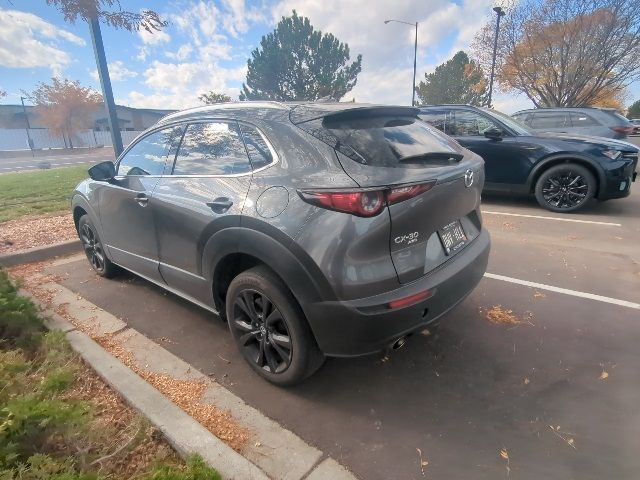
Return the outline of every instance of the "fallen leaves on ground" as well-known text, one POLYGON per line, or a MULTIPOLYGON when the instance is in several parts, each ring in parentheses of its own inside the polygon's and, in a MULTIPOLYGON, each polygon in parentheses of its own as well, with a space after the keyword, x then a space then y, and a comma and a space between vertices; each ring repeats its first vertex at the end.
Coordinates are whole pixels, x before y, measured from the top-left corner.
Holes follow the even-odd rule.
POLYGON ((536 291, 534 294, 534 298, 546 298, 546 294, 542 293, 543 292, 536 291))
POLYGON ((575 450, 578 450, 575 444, 575 440, 571 437, 572 433, 561 431, 561 427, 558 425, 556 426, 548 425, 549 429, 554 433, 554 435, 563 440, 564 442, 575 450))
POLYGON ((54 215, 31 217, 24 217, 6 222, 0 224, 0 253, 8 253, 30 248, 47 245, 77 238, 77 234, 71 213, 66 213, 59 215, 54 215))
POLYGON ((425 472, 424 468, 430 463, 425 459, 423 459, 423 457, 422 452, 420 448, 416 448, 416 452, 417 451, 419 455, 419 459, 422 476, 425 476, 425 472))
POLYGON ((509 325, 516 325, 525 324, 534 325, 531 321, 534 315, 530 312, 526 312, 522 318, 519 318, 512 310, 503 308, 501 305, 496 305, 484 312, 485 318, 494 324, 509 325))
POLYGON ((505 446, 500 451, 500 457, 506 461, 506 465, 505 466, 507 474, 507 478, 510 478, 510 459, 509 454, 505 446))

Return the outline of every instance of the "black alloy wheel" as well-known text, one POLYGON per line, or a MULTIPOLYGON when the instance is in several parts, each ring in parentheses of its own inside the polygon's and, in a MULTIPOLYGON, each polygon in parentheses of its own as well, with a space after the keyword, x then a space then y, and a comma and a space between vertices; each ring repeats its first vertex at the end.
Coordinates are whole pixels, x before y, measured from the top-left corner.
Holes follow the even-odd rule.
POLYGON ((111 262, 106 253, 94 225, 90 220, 89 215, 85 214, 78 220, 78 234, 84 249, 86 255, 92 267, 97 274, 108 279, 118 273, 119 267, 111 262))
POLYGON ((576 172, 568 171, 547 178, 542 190, 545 201, 557 208, 567 209, 576 207, 583 202, 587 195, 588 190, 588 186, 584 178, 576 172))
POLYGON ((536 185, 536 197, 541 206, 555 212, 569 212, 577 210, 585 205, 590 199, 594 197, 596 188, 596 182, 592 174, 585 168, 580 165, 572 164, 561 164, 550 168, 541 175, 536 185))
POLYGON ((92 227, 89 223, 84 223, 81 227, 79 232, 85 253, 93 268, 100 273, 105 271, 105 257, 103 248, 101 243, 94 231, 92 227))
POLYGON ((258 367, 274 374, 283 373, 291 364, 293 349, 291 337, 289 330, 279 309, 264 293, 250 289, 244 289, 236 297, 233 308, 233 317, 231 321, 231 327, 239 333, 239 343, 246 357, 258 367))
POLYGON ((242 272, 232 280, 226 292, 225 313, 231 334, 237 347, 250 367, 261 376, 272 383, 281 386, 291 386, 303 380, 320 368, 324 361, 324 356, 319 349, 303 311, 288 286, 270 269, 264 265, 258 265, 242 272))

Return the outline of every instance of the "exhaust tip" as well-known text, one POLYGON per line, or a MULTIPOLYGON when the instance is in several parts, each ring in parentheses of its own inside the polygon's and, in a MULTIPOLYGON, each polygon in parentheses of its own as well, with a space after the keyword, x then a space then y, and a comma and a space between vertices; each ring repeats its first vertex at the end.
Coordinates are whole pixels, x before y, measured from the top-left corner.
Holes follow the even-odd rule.
POLYGON ((406 336, 398 339, 393 343, 392 342, 391 348, 394 350, 398 350, 403 347, 406 343, 407 342, 407 338, 406 336))

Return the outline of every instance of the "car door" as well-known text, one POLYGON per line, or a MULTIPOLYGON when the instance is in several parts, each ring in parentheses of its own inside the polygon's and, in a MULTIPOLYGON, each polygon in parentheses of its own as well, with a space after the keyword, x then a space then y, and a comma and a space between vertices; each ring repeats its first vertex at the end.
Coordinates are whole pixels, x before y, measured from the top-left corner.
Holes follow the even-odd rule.
POLYGON ((224 228, 239 226, 240 217, 251 181, 252 169, 238 124, 234 121, 217 120, 191 123, 187 126, 170 175, 161 178, 154 192, 154 207, 159 246, 160 272, 169 287, 208 306, 212 306, 212 287, 203 276, 202 256, 208 239, 216 232, 224 228))
POLYGON ((171 127, 152 132, 137 140, 120 158, 116 166, 116 176, 112 181, 101 186, 98 193, 99 213, 105 242, 111 259, 117 264, 154 281, 161 281, 158 269, 158 250, 154 220, 152 210, 154 189, 164 171, 167 158, 173 153, 182 133, 181 127, 171 127))
POLYGON ((512 191, 514 185, 524 184, 531 168, 531 163, 523 152, 523 146, 518 141, 518 137, 513 135, 501 124, 489 116, 476 111, 456 109, 452 110, 454 116, 453 120, 452 135, 461 145, 481 156, 485 162, 485 190, 512 191), (498 138, 485 138, 485 131, 498 130, 503 134, 498 138))

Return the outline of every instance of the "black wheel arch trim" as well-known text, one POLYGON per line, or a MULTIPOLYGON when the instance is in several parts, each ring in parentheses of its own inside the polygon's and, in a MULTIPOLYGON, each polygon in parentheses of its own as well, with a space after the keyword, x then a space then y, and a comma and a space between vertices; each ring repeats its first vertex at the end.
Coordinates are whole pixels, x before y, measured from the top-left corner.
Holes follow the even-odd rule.
POLYGON ((298 246, 291 238, 275 227, 255 219, 244 217, 242 221, 242 226, 228 226, 216 229, 203 246, 202 255, 202 273, 203 277, 213 282, 217 267, 224 258, 233 254, 245 254, 255 258, 269 267, 281 278, 290 289, 304 310, 305 304, 325 300, 336 300, 335 293, 316 264, 307 253, 298 246))
POLYGON ((98 230, 98 235, 101 239, 105 239, 104 238, 102 227, 99 216, 90 203, 81 193, 75 192, 73 195, 71 202, 71 209, 72 215, 75 215, 76 208, 80 208, 84 210, 89 216, 94 226, 98 230))
POLYGON ((561 153, 550 155, 537 162, 529 174, 526 185, 528 193, 533 193, 535 188, 535 184, 538 179, 547 168, 563 163, 575 163, 579 165, 586 166, 588 169, 593 170, 597 173, 597 185, 596 198, 602 193, 601 190, 606 184, 606 176, 604 171, 598 163, 586 155, 574 152, 561 153))

